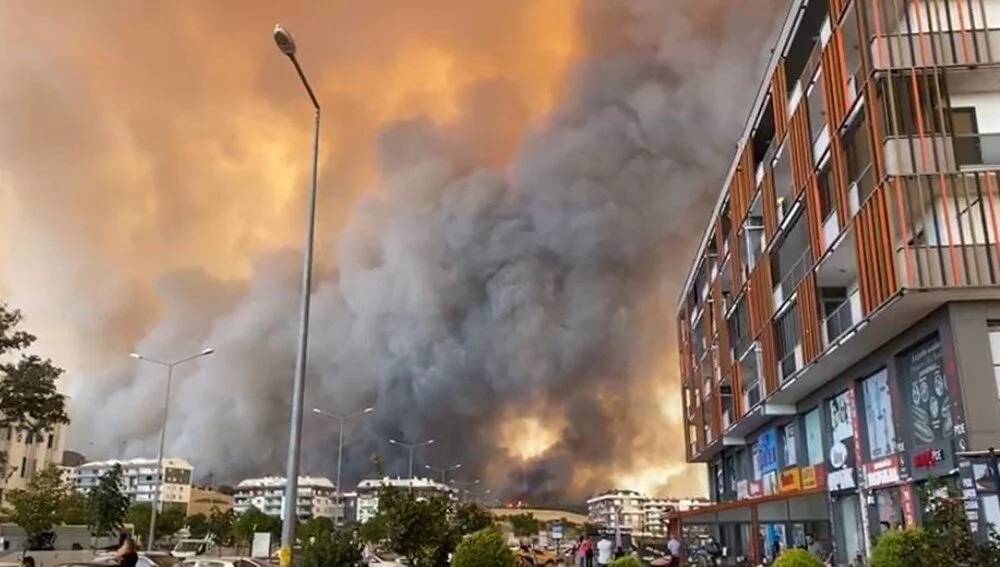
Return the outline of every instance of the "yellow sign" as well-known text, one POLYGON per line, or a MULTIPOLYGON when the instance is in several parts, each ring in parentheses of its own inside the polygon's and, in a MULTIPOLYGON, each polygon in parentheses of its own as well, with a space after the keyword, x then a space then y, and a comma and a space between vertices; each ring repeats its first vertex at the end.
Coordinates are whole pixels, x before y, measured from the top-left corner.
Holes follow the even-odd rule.
POLYGON ((801 473, 801 489, 806 490, 813 489, 825 486, 825 470, 821 469, 822 465, 817 466, 803 467, 800 469, 801 473))
POLYGON ((794 468, 782 472, 780 478, 780 490, 782 493, 789 492, 795 492, 801 490, 802 486, 802 481, 799 468, 794 468))

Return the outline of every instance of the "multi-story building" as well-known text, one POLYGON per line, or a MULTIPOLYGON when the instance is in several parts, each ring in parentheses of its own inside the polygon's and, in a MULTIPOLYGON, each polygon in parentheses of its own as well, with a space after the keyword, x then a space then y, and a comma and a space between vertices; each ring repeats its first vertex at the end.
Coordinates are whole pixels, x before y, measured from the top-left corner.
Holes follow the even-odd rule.
POLYGON ((363 524, 378 514, 378 492, 381 487, 392 487, 404 489, 411 491, 419 498, 425 498, 436 495, 446 495, 450 498, 457 498, 458 492, 454 487, 424 478, 408 478, 404 479, 387 477, 382 479, 371 479, 363 480, 358 484, 355 494, 356 521, 363 524))
POLYGON ((68 476, 79 492, 85 493, 99 484, 100 478, 115 466, 122 467, 122 492, 134 503, 152 503, 158 479, 162 480, 159 500, 162 506, 178 506, 186 510, 191 497, 192 465, 183 458, 164 458, 162 468, 157 468, 157 459, 147 458, 137 458, 126 460, 112 460, 88 462, 77 467, 68 476))
MULTIPOLYGON (((272 476, 268 477, 242 480, 236 487, 234 497, 234 510, 238 513, 243 513, 252 507, 268 515, 282 517, 285 504, 284 494, 286 483, 285 477, 272 476)), ((334 518, 334 503, 335 491, 334 484, 328 478, 304 476, 299 478, 297 491, 296 514, 301 521, 321 517, 334 518)))
POLYGON ((666 537, 670 523, 671 514, 692 509, 698 506, 707 504, 706 500, 698 499, 652 498, 638 491, 617 489, 605 492, 594 496, 587 501, 588 515, 588 522, 608 531, 616 531, 620 527, 620 532, 643 538, 662 538, 666 537))
POLYGON ((591 524, 611 530, 619 530, 624 533, 635 533, 645 531, 645 516, 644 505, 650 500, 645 494, 632 490, 617 489, 604 492, 587 499, 588 518, 591 524))
POLYGON ((61 466, 64 443, 65 427, 60 425, 49 432, 35 435, 22 429, 12 428, 0 428, 0 451, 6 456, 6 462, 0 472, 0 503, 5 503, 8 491, 12 489, 23 489, 34 474, 51 466, 61 466))
POLYGON ((768 69, 678 303, 680 360, 688 460, 708 464, 712 507, 678 515, 683 524, 706 527, 730 550, 729 556, 769 557, 777 546, 799 545, 809 533, 844 563, 870 552, 871 540, 888 526, 919 524, 922 510, 918 488, 933 475, 964 488, 971 527, 981 536, 1000 520, 997 494, 980 492, 984 463, 968 461, 956 453, 1000 445, 1000 182, 1000 0, 794 0, 784 23, 768 69))

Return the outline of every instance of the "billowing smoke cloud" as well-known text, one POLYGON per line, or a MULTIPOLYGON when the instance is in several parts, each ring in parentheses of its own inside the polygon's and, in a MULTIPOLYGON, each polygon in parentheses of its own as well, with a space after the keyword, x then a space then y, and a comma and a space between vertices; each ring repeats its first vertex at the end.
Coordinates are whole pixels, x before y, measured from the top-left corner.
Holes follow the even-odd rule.
MULTIPOLYGON (((78 19, 33 11, 20 36, 52 27, 43 48, 0 58, 0 72, 19 79, 0 86, 0 110, 13 121, 0 129, 0 294, 38 316, 49 345, 70 358, 75 441, 108 455, 124 440, 129 454, 149 454, 155 445, 163 384, 160 369, 136 366, 122 357, 131 348, 165 358, 213 346, 216 354, 177 372, 167 452, 195 461, 199 476, 224 480, 282 471, 297 322, 301 196, 307 166, 308 114, 281 57, 259 47, 272 20, 289 23, 316 73, 318 89, 331 106, 324 148, 321 264, 314 295, 307 405, 344 412, 374 404, 376 412, 350 429, 346 481, 371 473, 370 455, 383 454, 389 472, 405 473, 405 455, 387 444, 388 437, 438 440, 419 460, 423 463, 463 462, 463 474, 511 494, 547 499, 576 497, 616 482, 682 492, 699 489, 703 480, 683 465, 672 308, 697 235, 714 198, 763 63, 782 2, 551 2, 495 2, 336 7, 322 17, 257 11, 236 19, 213 4, 166 14, 74 14, 78 19), (126 55, 122 45, 155 47, 126 55), (89 24, 104 33, 71 31, 89 24), (56 60, 64 73, 44 72, 56 60), (141 73, 112 71, 130 64, 141 73)), ((330 474, 335 456, 333 424, 317 418, 306 421, 304 472, 330 474)))

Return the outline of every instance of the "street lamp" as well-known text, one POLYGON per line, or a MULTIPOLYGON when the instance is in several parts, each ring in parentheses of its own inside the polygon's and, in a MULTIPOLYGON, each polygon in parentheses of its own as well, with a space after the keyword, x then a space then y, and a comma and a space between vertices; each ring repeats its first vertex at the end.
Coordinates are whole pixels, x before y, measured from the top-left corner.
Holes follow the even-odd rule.
POLYGON ((414 478, 413 474, 414 454, 415 450, 422 447, 431 445, 435 442, 433 438, 419 443, 407 443, 390 438, 389 443, 399 446, 409 451, 409 478, 414 478))
POLYGON ((158 510, 160 502, 160 492, 162 488, 163 464, 163 457, 165 438, 169 409, 169 403, 172 380, 172 373, 175 366, 212 354, 215 350, 207 348, 200 353, 170 362, 153 359, 137 353, 131 353, 131 357, 138 360, 167 368, 167 379, 160 434, 159 446, 157 456, 157 470, 155 478, 149 534, 148 549, 152 549, 155 541, 155 529, 158 510))
POLYGON ((369 407, 363 410, 350 414, 343 415, 324 411, 317 408, 313 408, 313 413, 317 415, 337 420, 339 421, 339 436, 337 465, 336 488, 336 496, 338 507, 341 503, 341 493, 342 495, 341 482, 342 454, 344 438, 344 426, 346 421, 353 418, 359 417, 372 412, 375 408, 369 407))
POLYGON ((317 194, 319 129, 321 112, 319 103, 297 60, 295 43, 291 35, 278 24, 273 31, 274 39, 280 51, 290 59, 314 107, 314 131, 311 186, 306 224, 305 247, 302 270, 300 326, 295 370, 294 374, 289 446, 286 469, 285 500, 286 504, 283 517, 280 563, 282 567, 291 567, 297 517, 294 504, 297 497, 298 480, 305 374, 307 363, 308 332, 317 194))
POLYGON ((459 463, 454 465, 446 467, 440 468, 429 465, 425 465, 425 469, 435 472, 440 473, 441 477, 441 483, 446 484, 447 473, 460 469, 463 466, 459 463))

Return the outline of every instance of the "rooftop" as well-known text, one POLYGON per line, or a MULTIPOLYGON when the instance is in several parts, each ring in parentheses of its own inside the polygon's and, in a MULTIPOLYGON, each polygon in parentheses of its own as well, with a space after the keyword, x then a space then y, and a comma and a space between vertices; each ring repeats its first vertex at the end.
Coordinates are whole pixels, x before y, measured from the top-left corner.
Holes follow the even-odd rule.
POLYGON ((381 479, 366 479, 358 483, 358 490, 372 489, 384 486, 388 486, 404 488, 426 488, 439 490, 445 492, 457 490, 450 486, 440 483, 428 478, 395 478, 385 477, 381 479))
MULTIPOLYGON (((266 477, 246 479, 237 484, 237 488, 275 488, 284 487, 286 483, 286 478, 279 476, 268 476, 266 477)), ((326 477, 299 476, 298 485, 301 488, 317 487, 334 489, 334 483, 326 477)))
MULTIPOLYGON (((153 458, 134 458, 132 459, 113 459, 101 461, 92 461, 81 464, 78 468, 99 468, 110 467, 118 465, 124 468, 143 467, 155 467, 157 464, 157 459, 153 458)), ((190 462, 182 458, 163 458, 163 465, 174 468, 183 468, 194 469, 190 462)))

